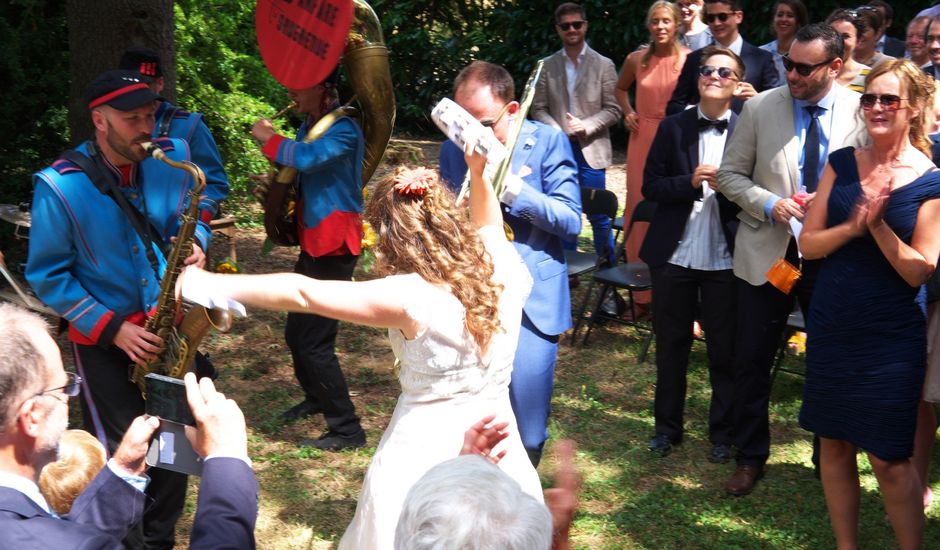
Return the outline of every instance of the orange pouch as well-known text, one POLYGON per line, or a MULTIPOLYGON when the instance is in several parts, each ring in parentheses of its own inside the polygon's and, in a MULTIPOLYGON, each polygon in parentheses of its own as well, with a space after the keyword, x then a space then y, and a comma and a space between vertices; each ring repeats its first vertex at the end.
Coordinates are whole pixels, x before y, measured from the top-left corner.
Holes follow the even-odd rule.
POLYGON ((776 260, 766 274, 767 279, 772 285, 785 294, 789 294, 794 286, 802 275, 800 270, 782 257, 776 260))

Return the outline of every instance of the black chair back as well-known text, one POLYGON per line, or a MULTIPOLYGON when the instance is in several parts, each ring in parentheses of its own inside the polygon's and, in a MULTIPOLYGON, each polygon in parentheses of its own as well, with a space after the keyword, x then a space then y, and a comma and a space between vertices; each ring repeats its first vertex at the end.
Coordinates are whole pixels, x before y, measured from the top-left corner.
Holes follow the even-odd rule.
POLYGON ((616 194, 610 190, 586 187, 582 186, 580 189, 581 194, 582 212, 586 215, 603 214, 613 219, 617 216, 618 206, 618 202, 616 194))

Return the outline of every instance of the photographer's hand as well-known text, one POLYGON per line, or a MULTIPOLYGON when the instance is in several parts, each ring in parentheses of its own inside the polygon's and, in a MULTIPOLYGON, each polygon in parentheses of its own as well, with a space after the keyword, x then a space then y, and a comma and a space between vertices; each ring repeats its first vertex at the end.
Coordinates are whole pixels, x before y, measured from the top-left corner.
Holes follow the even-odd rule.
POLYGON ((233 400, 225 398, 224 394, 217 392, 211 379, 203 378, 197 382, 195 374, 187 373, 184 378, 187 399, 196 421, 196 428, 186 427, 186 434, 196 452, 201 456, 222 456, 240 458, 247 458, 247 432, 243 413, 233 400))

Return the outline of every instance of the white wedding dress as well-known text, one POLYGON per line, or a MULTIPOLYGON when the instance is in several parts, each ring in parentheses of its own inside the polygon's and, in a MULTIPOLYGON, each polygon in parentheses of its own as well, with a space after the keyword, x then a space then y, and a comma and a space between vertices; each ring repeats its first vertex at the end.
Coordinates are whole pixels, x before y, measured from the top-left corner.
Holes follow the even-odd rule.
POLYGON ((413 340, 408 340, 396 329, 389 329, 390 342, 402 368, 399 377, 402 391, 392 417, 366 474, 354 518, 339 544, 341 550, 384 550, 393 548, 395 530, 404 500, 410 487, 432 467, 459 454, 466 429, 488 414, 497 414, 496 420, 509 422, 510 436, 496 448, 509 450, 498 465, 527 492, 541 502, 543 497, 539 479, 524 450, 510 404, 508 389, 521 321, 522 307, 533 284, 526 267, 511 243, 507 241, 501 227, 488 226, 479 230, 482 239, 495 264, 494 280, 504 286, 499 303, 500 331, 495 334, 486 357, 481 357, 479 348, 464 326, 464 308, 450 292, 427 282, 416 274, 389 277, 410 300, 405 310, 422 328, 413 340))

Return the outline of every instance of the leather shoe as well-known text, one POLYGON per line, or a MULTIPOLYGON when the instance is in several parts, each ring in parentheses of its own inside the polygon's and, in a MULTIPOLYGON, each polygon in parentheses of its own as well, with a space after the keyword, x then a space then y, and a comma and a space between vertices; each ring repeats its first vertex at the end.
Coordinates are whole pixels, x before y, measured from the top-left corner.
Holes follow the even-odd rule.
POLYGON ((728 494, 735 496, 744 496, 750 494, 753 490, 758 480, 763 477, 763 471, 760 467, 749 465, 738 465, 734 473, 725 484, 725 489, 728 494))
POLYGON ((708 460, 713 463, 728 463, 732 457, 732 450, 730 445, 724 444, 713 444, 709 454, 708 460))
POLYGON ((321 408, 307 399, 295 405, 281 414, 282 419, 286 422, 290 422, 302 419, 323 412, 321 408))
POLYGON ((649 442, 648 449, 654 454, 664 457, 668 455, 672 450, 673 444, 668 435, 662 434, 656 434, 649 442))
POLYGON ((312 447, 323 450, 337 451, 345 449, 365 447, 366 441, 366 433, 362 429, 351 435, 344 435, 330 430, 321 435, 318 439, 305 439, 301 441, 300 445, 304 447, 312 447))

